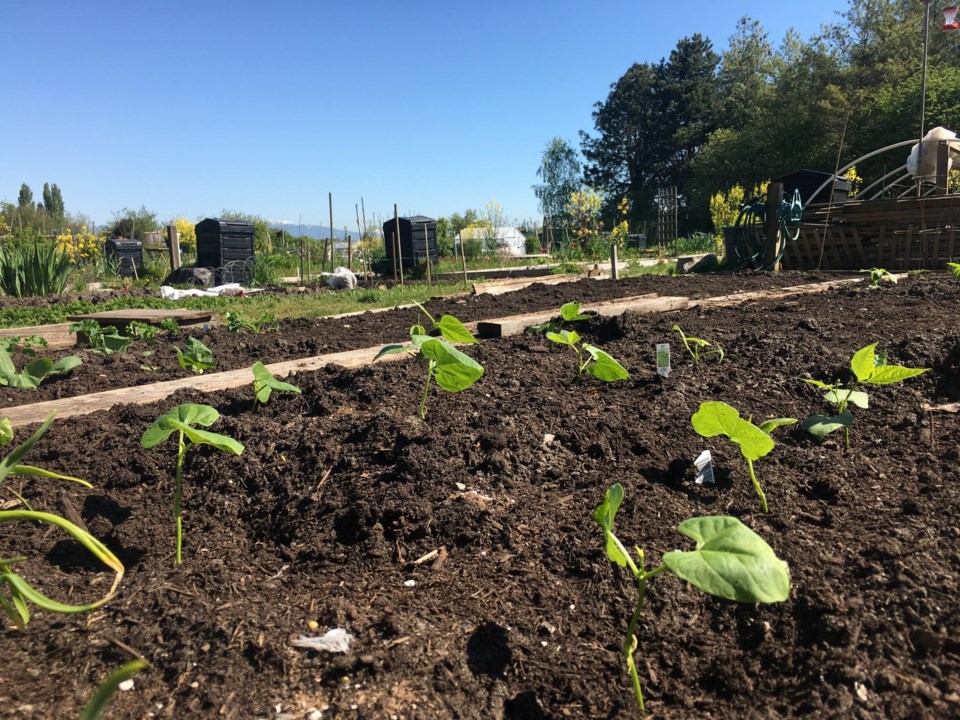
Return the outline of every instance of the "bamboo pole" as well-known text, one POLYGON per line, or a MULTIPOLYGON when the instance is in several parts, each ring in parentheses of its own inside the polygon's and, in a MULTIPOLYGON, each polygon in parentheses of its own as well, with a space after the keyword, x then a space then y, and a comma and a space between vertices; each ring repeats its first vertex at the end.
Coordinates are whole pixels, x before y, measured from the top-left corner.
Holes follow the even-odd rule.
POLYGON ((427 223, 423 223, 423 225, 425 236, 425 248, 427 263, 427 278, 428 284, 432 284, 432 265, 429 244, 429 232, 427 223))
POLYGON ((400 237, 400 229, 397 205, 395 202, 394 207, 395 231, 394 235, 395 249, 395 255, 399 269, 399 281, 402 286, 404 283, 402 260, 402 245, 400 237))
POLYGON ((466 266, 465 255, 462 237, 462 233, 458 231, 458 235, 462 265, 463 280, 465 284, 467 281, 467 273, 466 266))
POLYGON ((330 244, 330 272, 334 272, 334 236, 333 213, 332 192, 328 193, 329 201, 329 220, 330 236, 329 240, 330 244))

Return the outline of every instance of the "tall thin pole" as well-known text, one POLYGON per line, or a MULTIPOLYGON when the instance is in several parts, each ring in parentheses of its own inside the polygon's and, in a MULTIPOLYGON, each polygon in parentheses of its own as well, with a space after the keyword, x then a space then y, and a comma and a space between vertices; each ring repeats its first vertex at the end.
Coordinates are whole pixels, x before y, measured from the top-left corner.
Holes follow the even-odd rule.
POLYGON ((923 52, 921 98, 920 139, 918 145, 917 170, 917 189, 918 197, 922 195, 921 189, 922 177, 923 141, 925 126, 925 106, 927 74, 927 65, 929 32, 930 18, 929 20, 931 0, 925 0, 923 52))
POLYGON ((395 224, 395 231, 394 235, 395 245, 395 255, 399 269, 399 279, 402 286, 404 283, 402 261, 402 245, 401 241, 399 219, 397 205, 395 202, 394 206, 395 224))
POLYGON ((329 211, 330 233, 330 272, 334 272, 334 237, 332 192, 328 193, 329 199, 329 211))

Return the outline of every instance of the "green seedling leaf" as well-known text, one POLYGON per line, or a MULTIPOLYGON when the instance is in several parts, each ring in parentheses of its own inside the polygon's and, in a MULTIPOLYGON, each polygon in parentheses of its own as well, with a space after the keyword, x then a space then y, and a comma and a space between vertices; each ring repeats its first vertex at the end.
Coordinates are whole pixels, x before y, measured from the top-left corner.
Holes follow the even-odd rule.
POLYGON ((197 374, 201 374, 206 370, 213 369, 216 365, 212 352, 200 341, 191 336, 187 338, 184 350, 175 347, 178 357, 178 362, 182 368, 191 370, 197 374))
POLYGON ((594 362, 590 364, 585 368, 586 372, 600 380, 606 382, 611 382, 630 378, 629 372, 617 361, 607 353, 591 345, 584 343, 583 347, 590 355, 594 362))
POLYGON ((703 437, 725 436, 738 445, 744 457, 751 461, 757 460, 770 452, 774 446, 774 442, 766 432, 740 417, 738 411, 720 400, 701 403, 699 410, 691 418, 691 422, 696 432, 703 437))
POLYGON ((442 337, 449 342, 468 344, 478 344, 478 342, 471 332, 455 317, 448 315, 443 315, 434 327, 440 330, 442 337))
POLYGON ((419 345, 421 352, 435 364, 434 373, 437 383, 441 388, 450 392, 459 392, 470 387, 483 375, 484 369, 474 360, 441 339, 424 336, 417 336, 425 339, 419 345))
POLYGON ((14 439, 14 433, 11 422, 8 418, 3 418, 0 422, 0 446, 4 446, 8 444, 14 439))
POLYGON ((604 534, 606 545, 606 553, 610 560, 622 567, 632 566, 633 564, 626 550, 613 532, 616 514, 624 499, 624 491, 621 484, 616 483, 607 490, 604 500, 594 511, 593 518, 600 526, 604 534))
POLYGON ((772 418, 763 422, 758 426, 761 430, 769 435, 773 430, 779 427, 791 425, 797 423, 799 420, 792 418, 772 418))
POLYGON ((576 302, 569 302, 560 307, 560 313, 561 317, 564 322, 574 322, 592 319, 590 315, 582 314, 580 312, 580 303, 576 302))
POLYGON ((843 389, 835 389, 827 391, 824 395, 824 399, 828 402, 839 407, 842 403, 848 403, 865 410, 869 407, 869 398, 866 392, 843 389))
POLYGON ((559 332, 547 332, 546 337, 553 342, 564 345, 574 346, 581 340, 581 336, 575 331, 560 330, 559 332))
POLYGON ((152 448, 165 440, 181 426, 199 425, 205 427, 209 427, 219 419, 220 415, 215 408, 205 405, 188 403, 180 405, 166 412, 151 424, 141 438, 141 448, 152 448))
POLYGON ((786 563, 779 559, 766 542, 737 519, 730 516, 690 518, 677 527, 680 532, 696 541, 697 550, 687 552, 677 551, 665 553, 663 563, 678 576, 710 595, 738 602, 752 603, 756 602, 769 603, 783 601, 789 597, 790 579, 786 563))
POLYGON ((874 343, 857 351, 851 360, 850 367, 860 383, 867 381, 876 369, 875 349, 878 343, 874 343))
POLYGON ((78 720, 99 720, 103 717, 109 703, 120 684, 142 670, 150 666, 145 660, 139 658, 124 664, 110 675, 97 689, 80 714, 78 720))
POLYGON ((59 375, 64 374, 82 365, 82 361, 79 357, 73 356, 66 356, 55 362, 49 374, 54 375, 59 375))
POLYGON ((807 418, 803 422, 802 427, 819 439, 822 439, 831 433, 842 428, 848 428, 852 425, 854 418, 850 411, 845 411, 835 416, 817 415, 813 415, 807 418))
POLYGON ((258 403, 263 404, 267 403, 273 391, 292 392, 298 394, 302 394, 301 390, 296 386, 279 380, 264 366, 262 362, 257 361, 252 368, 254 379, 254 390, 256 399, 258 403))
POLYGON ((864 381, 867 384, 879 385, 895 383, 904 380, 921 375, 929 370, 928 368, 910 368, 893 365, 884 365, 876 367, 873 373, 868 380, 864 381))
POLYGON ((410 351, 411 349, 409 345, 401 344, 395 344, 393 345, 384 346, 376 355, 373 360, 376 360, 385 355, 402 353, 410 351))

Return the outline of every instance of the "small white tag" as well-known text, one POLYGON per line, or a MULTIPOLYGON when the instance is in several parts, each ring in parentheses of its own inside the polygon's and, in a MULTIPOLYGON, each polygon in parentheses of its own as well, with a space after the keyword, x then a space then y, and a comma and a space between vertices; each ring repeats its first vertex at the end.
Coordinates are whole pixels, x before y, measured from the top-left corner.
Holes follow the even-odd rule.
POLYGON ((656 352, 657 374, 667 379, 670 372, 670 343, 658 343, 656 346, 656 352))
POLYGON ((709 450, 705 450, 698 456, 694 462, 697 472, 695 479, 695 483, 707 486, 714 486, 715 483, 713 471, 711 454, 709 450))

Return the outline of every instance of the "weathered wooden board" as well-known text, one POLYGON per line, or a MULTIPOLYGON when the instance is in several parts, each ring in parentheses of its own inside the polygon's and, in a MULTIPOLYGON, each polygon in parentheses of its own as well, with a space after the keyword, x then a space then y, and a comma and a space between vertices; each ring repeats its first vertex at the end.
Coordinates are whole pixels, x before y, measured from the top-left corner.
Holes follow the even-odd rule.
POLYGON ((181 325, 194 325, 208 323, 213 315, 213 311, 203 310, 175 309, 120 309, 68 316, 68 320, 77 321, 90 319, 100 323, 121 326, 125 326, 132 322, 137 321, 157 325, 165 320, 172 319, 176 321, 181 325))
POLYGON ((25 338, 35 335, 42 337, 48 342, 48 350, 62 349, 74 346, 77 340, 76 335, 68 331, 70 323, 57 324, 0 329, 0 338, 7 338, 14 337, 25 338))
MULTIPOLYGON (((797 295, 823 292, 833 287, 861 283, 865 281, 866 277, 854 277, 830 281, 822 283, 814 283, 776 289, 737 293, 725 296, 720 296, 690 301, 690 307, 721 307, 730 306, 757 299, 766 299, 787 297, 797 295)), ((898 279, 905 278, 906 274, 893 274, 898 279)))
MULTIPOLYGON (((659 297, 654 293, 590 305, 586 309, 607 317, 616 316, 628 311, 642 313, 661 312, 683 308, 689 306, 689 299, 685 297, 659 297)), ((532 325, 546 322, 557 316, 558 310, 552 310, 477 322, 477 334, 482 338, 497 338, 519 335, 532 325)))
MULTIPOLYGON (((178 390, 191 389, 209 392, 252 384, 253 376, 249 368, 215 373, 139 386, 12 407, 0 408, 0 418, 9 417, 13 428, 43 421, 50 413, 55 412, 58 417, 69 417, 87 414, 122 404, 145 404, 162 400, 178 390)), ((349 368, 361 367, 370 363, 382 346, 362 349, 270 364, 266 366, 276 377, 285 377, 294 372, 319 369, 331 363, 349 368)), ((409 356, 405 354, 384 356, 377 362, 397 360, 409 356)))
POLYGON ((554 275, 532 278, 511 278, 486 282, 473 283, 473 294, 484 294, 498 295, 521 289, 537 283, 552 285, 580 280, 584 276, 573 274, 567 275, 554 275))

